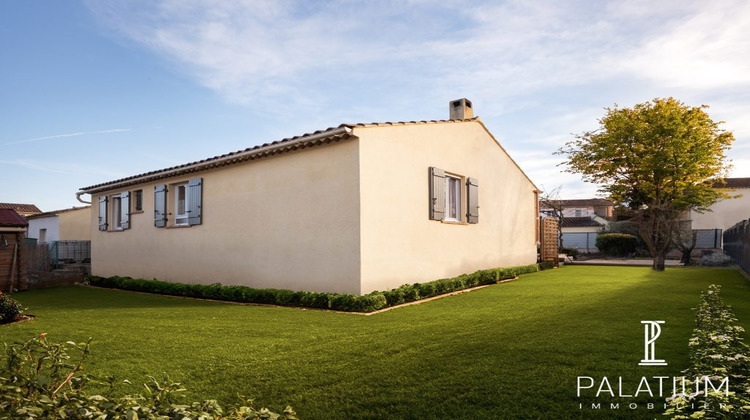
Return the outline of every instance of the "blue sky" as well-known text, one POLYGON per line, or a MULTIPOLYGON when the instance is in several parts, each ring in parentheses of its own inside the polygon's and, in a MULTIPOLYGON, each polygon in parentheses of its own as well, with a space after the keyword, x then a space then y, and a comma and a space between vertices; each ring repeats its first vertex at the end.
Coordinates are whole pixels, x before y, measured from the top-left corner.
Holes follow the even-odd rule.
POLYGON ((422 0, 400 1, 168 0, 0 1, 0 175, 0 202, 34 203, 45 211, 79 205, 74 196, 81 187, 209 157, 345 123, 447 119, 450 99, 471 98, 476 113, 538 186, 549 189, 561 185, 565 198, 594 197, 597 186, 582 183, 579 176, 560 172, 561 157, 551 154, 578 132, 596 129, 606 106, 629 106, 659 97, 673 96, 692 106, 710 104, 709 115, 735 134, 732 176, 750 176, 750 3, 744 1, 484 1, 422 0))

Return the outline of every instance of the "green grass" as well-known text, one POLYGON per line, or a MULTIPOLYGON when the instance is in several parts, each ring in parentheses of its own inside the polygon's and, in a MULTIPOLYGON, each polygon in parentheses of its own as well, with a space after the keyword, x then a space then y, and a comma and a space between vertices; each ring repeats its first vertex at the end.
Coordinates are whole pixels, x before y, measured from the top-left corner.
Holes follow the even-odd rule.
MULTIPOLYGON (((237 393, 255 397, 258 404, 279 412, 288 403, 305 419, 464 418, 498 419, 547 418, 656 418, 662 410, 580 409, 578 403, 590 404, 591 398, 576 397, 576 377, 581 376, 639 379, 643 376, 675 376, 688 365, 687 342, 694 325, 693 309, 709 283, 723 284, 724 301, 732 305, 743 327, 750 328, 750 284, 734 269, 671 268, 659 274, 647 268, 577 266, 524 275, 520 280, 371 316, 285 308, 234 305, 90 288, 65 288, 31 291, 14 295, 38 317, 33 321, 0 327, 0 341, 13 342, 46 333, 49 340, 82 341, 94 336, 93 351, 86 370, 98 374, 113 374, 136 383, 145 381, 146 375, 165 372, 188 387, 190 399, 216 398, 225 403, 233 402, 237 393), (643 355, 643 331, 640 320, 665 320, 656 355, 669 361, 667 367, 637 367, 643 355)), ((626 403, 663 402, 658 397, 622 400, 626 403)))

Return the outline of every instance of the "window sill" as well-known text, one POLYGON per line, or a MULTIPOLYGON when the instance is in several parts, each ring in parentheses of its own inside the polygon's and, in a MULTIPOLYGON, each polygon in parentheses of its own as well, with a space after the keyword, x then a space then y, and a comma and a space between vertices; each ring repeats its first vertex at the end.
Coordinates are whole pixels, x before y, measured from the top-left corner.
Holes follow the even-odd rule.
POLYGON ((133 211, 129 214, 131 215, 136 214, 141 214, 145 212, 142 210, 138 210, 140 211, 133 211))
POLYGON ((165 227, 168 229, 177 229, 190 228, 193 226, 189 225, 185 224, 186 225, 172 225, 165 227))
POLYGON ((447 220, 443 220, 440 222, 444 224, 455 225, 468 225, 469 223, 462 221, 455 221, 447 220))

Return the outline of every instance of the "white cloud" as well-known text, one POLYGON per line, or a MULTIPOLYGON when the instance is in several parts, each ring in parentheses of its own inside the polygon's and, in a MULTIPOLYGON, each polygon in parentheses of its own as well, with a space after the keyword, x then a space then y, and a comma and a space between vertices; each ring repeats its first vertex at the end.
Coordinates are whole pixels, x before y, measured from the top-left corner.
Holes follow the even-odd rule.
POLYGON ((128 132, 132 129, 109 129, 107 130, 103 130, 88 132, 79 132, 62 134, 39 137, 16 141, 11 142, 3 144, 5 146, 14 145, 32 142, 65 138, 75 137, 94 134, 108 134, 113 133, 128 132))

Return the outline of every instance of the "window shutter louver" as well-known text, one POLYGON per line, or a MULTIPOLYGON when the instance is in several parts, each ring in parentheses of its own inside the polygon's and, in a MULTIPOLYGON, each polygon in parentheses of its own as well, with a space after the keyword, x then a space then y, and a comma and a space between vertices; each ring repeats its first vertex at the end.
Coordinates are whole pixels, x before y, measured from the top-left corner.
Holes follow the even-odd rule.
POLYGON ((154 223, 155 227, 165 227, 167 223, 167 214, 166 210, 167 200, 167 185, 155 185, 154 204, 154 223))
POLYGON ((479 209, 478 196, 478 179, 469 177, 467 180, 467 223, 474 224, 478 223, 478 213, 479 209))
POLYGON ((187 195, 188 199, 188 208, 187 212, 188 216, 188 225, 200 225, 202 222, 202 178, 195 178, 188 181, 188 191, 187 195))
POLYGON ((120 227, 123 229, 129 229, 130 219, 130 192, 124 192, 120 194, 121 216, 121 223, 120 227))
POLYGON ((433 167, 430 167, 429 197, 430 201, 430 220, 443 220, 445 215, 445 193, 446 195, 445 186, 445 172, 441 169, 433 167))
POLYGON ((107 216, 107 208, 108 196, 99 197, 99 231, 105 231, 108 229, 107 216))

